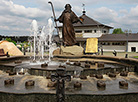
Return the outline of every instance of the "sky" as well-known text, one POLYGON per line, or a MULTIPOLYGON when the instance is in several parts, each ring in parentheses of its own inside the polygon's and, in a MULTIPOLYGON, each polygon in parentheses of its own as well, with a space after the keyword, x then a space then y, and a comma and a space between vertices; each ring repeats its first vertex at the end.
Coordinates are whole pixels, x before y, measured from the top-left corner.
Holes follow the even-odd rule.
MULTIPOLYGON (((69 3, 72 7, 72 10, 76 13, 77 17, 82 15, 82 4, 85 4, 86 14, 86 15, 103 24, 105 24, 111 26, 115 28, 122 28, 123 32, 125 30, 131 30, 133 34, 138 32, 138 0, 49 0, 53 3, 56 15, 57 19, 58 18, 64 9, 64 6, 69 3)), ((21 36, 30 35, 31 29, 30 31, 30 26, 32 21, 35 20, 38 22, 38 26, 46 26, 49 18, 52 16, 52 12, 50 4, 48 4, 48 0, 0 0, 0 35, 11 36, 21 36)))

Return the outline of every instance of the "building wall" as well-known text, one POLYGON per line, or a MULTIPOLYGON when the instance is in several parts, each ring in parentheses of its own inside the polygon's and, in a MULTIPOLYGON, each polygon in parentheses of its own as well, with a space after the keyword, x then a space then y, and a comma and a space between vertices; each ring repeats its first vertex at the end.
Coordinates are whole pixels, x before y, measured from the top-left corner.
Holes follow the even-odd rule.
POLYGON ((107 46, 102 46, 104 52, 105 51, 112 51, 116 50, 118 52, 125 52, 126 50, 126 46, 118 46, 106 45, 107 46))
POLYGON ((80 28, 79 27, 75 28, 75 31, 83 31, 81 32, 83 33, 78 33, 76 32, 76 38, 77 36, 77 35, 82 34, 82 37, 85 38, 96 38, 101 36, 102 34, 101 30, 96 27, 82 27, 80 28), (90 32, 85 32, 87 31, 92 31, 90 32))
POLYGON ((135 47, 136 48, 136 52, 138 52, 138 42, 128 42, 128 52, 132 52, 132 47, 135 47))
POLYGON ((102 47, 103 49, 103 51, 112 51, 116 50, 118 52, 125 52, 126 50, 126 42, 111 42, 107 41, 109 42, 103 41, 101 42, 99 42, 99 47, 102 47))
MULTIPOLYGON (((77 27, 73 28, 76 30, 74 31, 83 31, 78 33, 76 32, 76 37, 89 38, 96 38, 101 37, 104 32, 105 34, 104 30, 105 31, 107 32, 105 33, 109 33, 109 28, 106 28, 94 26, 95 27, 77 27), (85 32, 89 30, 93 31, 91 32, 89 32, 87 33, 85 32)), ((62 38, 62 28, 60 28, 59 31, 60 38, 62 38)))
MULTIPOLYGON (((104 52, 105 51, 111 51, 116 50, 118 52, 126 52, 127 46, 126 41, 124 45, 112 45, 113 42, 108 42, 111 44, 109 45, 101 45, 100 43, 102 42, 99 42, 99 47, 100 46, 102 46, 104 52)), ((138 42, 128 42, 128 52, 138 52, 138 42)), ((120 43, 122 43, 121 41, 120 43)))

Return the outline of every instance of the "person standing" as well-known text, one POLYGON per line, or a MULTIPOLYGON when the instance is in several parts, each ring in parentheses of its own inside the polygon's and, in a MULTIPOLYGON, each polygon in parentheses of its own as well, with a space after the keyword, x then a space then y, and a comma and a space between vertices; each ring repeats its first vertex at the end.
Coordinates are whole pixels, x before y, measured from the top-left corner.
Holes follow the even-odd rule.
POLYGON ((101 46, 101 55, 103 55, 103 48, 101 46))
POLYGON ((114 53, 114 56, 117 56, 117 53, 114 49, 113 55, 114 53))

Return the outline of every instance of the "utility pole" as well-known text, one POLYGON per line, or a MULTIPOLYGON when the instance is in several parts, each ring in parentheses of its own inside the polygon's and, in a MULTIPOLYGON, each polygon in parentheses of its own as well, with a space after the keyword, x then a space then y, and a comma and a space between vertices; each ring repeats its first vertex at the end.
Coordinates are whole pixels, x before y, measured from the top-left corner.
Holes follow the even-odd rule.
POLYGON ((124 31, 127 37, 126 38, 126 52, 128 52, 128 30, 126 30, 124 31))

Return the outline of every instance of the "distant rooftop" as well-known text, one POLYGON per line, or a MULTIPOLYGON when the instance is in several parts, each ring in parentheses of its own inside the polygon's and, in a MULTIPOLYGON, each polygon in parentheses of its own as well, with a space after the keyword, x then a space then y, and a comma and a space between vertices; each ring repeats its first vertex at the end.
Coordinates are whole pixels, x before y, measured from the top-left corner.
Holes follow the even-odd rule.
MULTIPOLYGON (((103 42, 101 41, 105 42, 103 41, 107 42, 105 41, 109 42, 108 41, 110 42, 115 41, 113 42, 117 41, 115 42, 122 41, 127 41, 128 40, 130 42, 138 42, 138 34, 128 34, 128 37, 127 34, 103 34, 99 39, 98 37, 98 41, 103 42)), ((76 38, 77 41, 85 41, 88 39, 86 38, 76 38)))
POLYGON ((131 42, 132 41, 138 41, 138 34, 104 34, 97 40, 102 41, 127 41, 127 40, 131 42))
POLYGON ((84 13, 83 14, 83 15, 79 17, 83 24, 80 23, 80 22, 73 24, 75 27, 79 27, 84 26, 82 27, 86 26, 84 27, 93 26, 104 26, 109 28, 112 29, 113 27, 102 24, 95 20, 89 17, 84 13))

